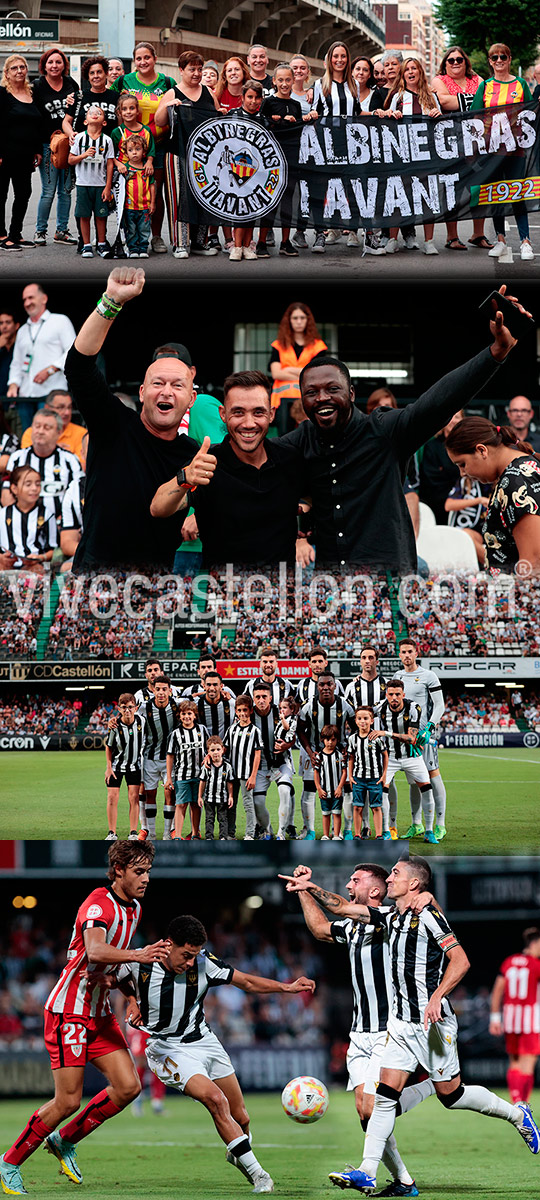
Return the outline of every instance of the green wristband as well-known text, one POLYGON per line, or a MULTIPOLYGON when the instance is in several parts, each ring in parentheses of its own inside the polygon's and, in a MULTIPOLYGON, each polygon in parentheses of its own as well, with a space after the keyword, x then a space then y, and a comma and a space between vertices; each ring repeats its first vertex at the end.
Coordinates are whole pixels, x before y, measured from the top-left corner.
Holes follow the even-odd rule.
POLYGON ((122 305, 104 293, 99 300, 96 306, 96 310, 104 319, 112 321, 122 311, 122 305))

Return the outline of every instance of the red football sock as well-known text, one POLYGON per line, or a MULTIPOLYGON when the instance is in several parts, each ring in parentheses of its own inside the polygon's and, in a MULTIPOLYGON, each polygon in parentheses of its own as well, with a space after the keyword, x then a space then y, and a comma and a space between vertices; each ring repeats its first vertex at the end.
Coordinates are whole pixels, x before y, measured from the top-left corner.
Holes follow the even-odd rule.
POLYGON ((40 1146, 52 1130, 43 1123, 36 1111, 19 1137, 9 1150, 4 1155, 4 1161, 12 1165, 20 1166, 40 1146))
POLYGON ((166 1091, 166 1085, 151 1071, 150 1086, 150 1093, 153 1100, 161 1100, 164 1098, 166 1091))
POLYGON ((534 1086, 534 1073, 529 1074, 523 1073, 521 1075, 522 1084, 521 1101, 528 1102, 534 1086))
POLYGON ((507 1072, 507 1084, 510 1094, 511 1103, 515 1104, 522 1100, 522 1075, 520 1071, 514 1068, 509 1068, 507 1072))
POLYGON ((121 1110, 109 1097, 106 1088, 90 1101, 86 1108, 71 1121, 60 1131, 62 1138, 71 1143, 77 1143, 89 1134, 106 1120, 118 1114, 121 1110))

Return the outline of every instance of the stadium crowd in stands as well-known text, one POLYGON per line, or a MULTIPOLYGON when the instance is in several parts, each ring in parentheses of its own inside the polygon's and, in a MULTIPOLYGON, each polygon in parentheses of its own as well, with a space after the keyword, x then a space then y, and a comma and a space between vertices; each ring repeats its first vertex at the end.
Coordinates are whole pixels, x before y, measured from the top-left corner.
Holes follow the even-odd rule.
POLYGON ((0 734, 30 733, 37 735, 51 735, 57 733, 75 732, 79 721, 82 704, 81 700, 71 700, 66 695, 59 699, 40 693, 22 695, 0 706, 0 734))
MULTIPOLYGON (((483 691, 474 691, 474 693, 461 693, 456 696, 446 693, 446 708, 441 720, 441 730, 448 733, 454 732, 496 731, 509 732, 518 732, 519 728, 512 714, 506 697, 500 698, 483 691)), ((528 709, 534 715, 537 721, 540 717, 540 712, 532 701, 528 709)))

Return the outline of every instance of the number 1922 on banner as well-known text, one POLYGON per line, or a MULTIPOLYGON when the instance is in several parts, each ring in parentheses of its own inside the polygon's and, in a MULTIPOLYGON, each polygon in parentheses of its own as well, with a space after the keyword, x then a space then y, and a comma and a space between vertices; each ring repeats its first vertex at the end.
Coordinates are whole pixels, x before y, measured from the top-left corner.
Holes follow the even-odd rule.
POLYGON ((540 177, 528 177, 517 180, 505 180, 471 187, 471 198, 470 203, 471 207, 479 205, 504 204, 527 200, 540 199, 540 177))

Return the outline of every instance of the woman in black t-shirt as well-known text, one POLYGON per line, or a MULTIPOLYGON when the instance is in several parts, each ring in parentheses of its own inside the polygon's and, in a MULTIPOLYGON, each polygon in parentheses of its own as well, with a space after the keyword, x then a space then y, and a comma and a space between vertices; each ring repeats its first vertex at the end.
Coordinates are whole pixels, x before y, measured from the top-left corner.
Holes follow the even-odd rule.
MULTIPOLYGON (((186 124, 180 124, 178 134, 170 138, 168 150, 165 157, 165 196, 174 257, 187 258, 192 253, 209 256, 217 254, 217 250, 206 245, 208 226, 189 223, 189 201, 185 202, 184 181, 180 174, 182 167, 179 160, 180 148, 179 137, 186 145, 191 129, 186 119, 186 124)), ((214 116, 219 109, 219 105, 212 92, 201 82, 204 60, 202 56, 192 51, 185 51, 179 56, 178 63, 180 82, 164 94, 156 111, 156 123, 162 126, 170 125, 170 110, 179 107, 197 111, 201 118, 214 116)))
POLYGON ((63 130, 70 138, 71 145, 77 133, 84 131, 85 126, 84 122, 89 108, 95 106, 99 107, 105 112, 106 120, 103 128, 104 132, 110 134, 117 123, 116 114, 116 108, 118 101, 118 92, 110 89, 108 85, 108 77, 109 61, 100 54, 84 60, 81 69, 81 77, 88 85, 88 89, 77 92, 74 108, 66 114, 62 126, 63 130))
POLYGON ((32 172, 41 161, 42 141, 43 137, 41 113, 34 102, 31 87, 28 81, 28 64, 22 56, 15 54, 8 56, 4 64, 3 75, 0 88, 0 251, 20 251, 23 247, 34 244, 22 241, 22 227, 32 189, 32 172), (9 232, 7 230, 5 216, 6 204, 10 183, 13 190, 13 204, 9 232))
POLYGON ((42 161, 40 167, 42 192, 38 207, 37 226, 34 245, 45 246, 48 221, 55 194, 57 201, 55 242, 73 245, 77 242, 69 233, 68 226, 71 201, 71 173, 68 168, 60 169, 55 167, 51 158, 50 139, 53 132, 62 130, 62 123, 67 112, 72 110, 78 91, 78 86, 75 80, 69 76, 69 63, 63 51, 55 48, 47 50, 41 57, 39 64, 40 77, 34 86, 34 98, 44 118, 45 132, 42 161))
POLYGON ((484 418, 471 416, 458 423, 446 440, 446 447, 449 457, 459 467, 461 474, 467 474, 481 483, 493 485, 482 531, 488 568, 491 574, 511 574, 515 571, 526 576, 540 575, 540 458, 533 453, 529 443, 516 440, 515 432, 508 426, 495 426, 484 418))

